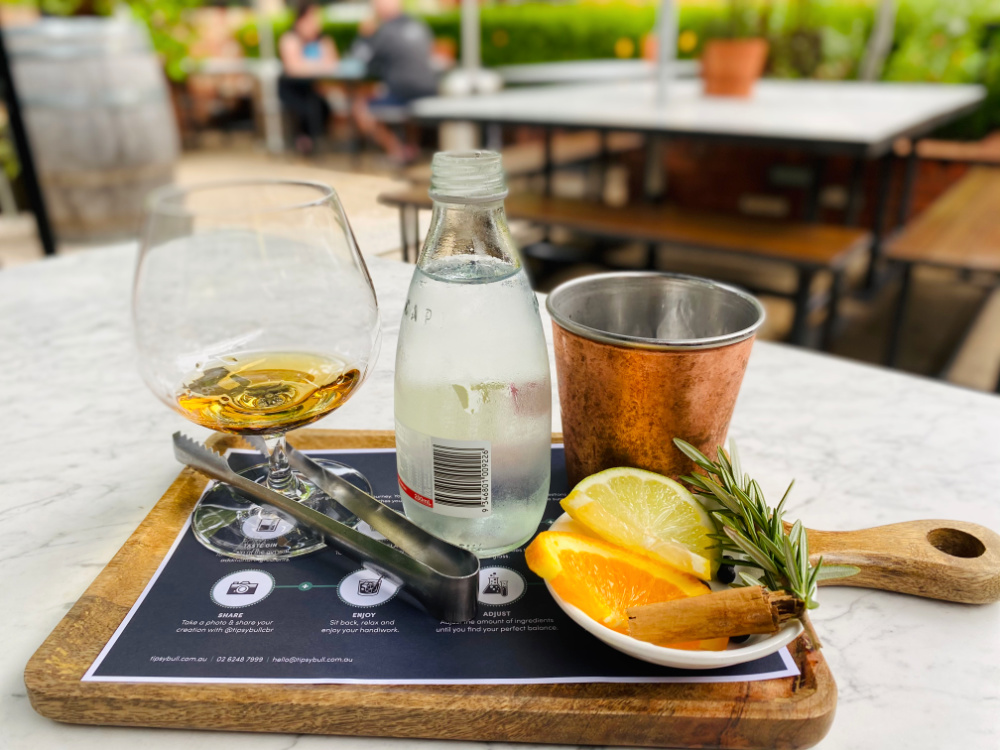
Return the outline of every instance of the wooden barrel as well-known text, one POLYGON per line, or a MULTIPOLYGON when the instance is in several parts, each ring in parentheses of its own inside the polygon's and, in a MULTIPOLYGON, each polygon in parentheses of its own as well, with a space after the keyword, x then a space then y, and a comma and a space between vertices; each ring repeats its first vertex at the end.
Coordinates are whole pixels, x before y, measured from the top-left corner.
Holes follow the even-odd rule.
POLYGON ((13 75, 22 105, 32 149, 53 226, 60 241, 97 241, 137 235, 144 200, 151 190, 171 181, 179 150, 177 127, 164 75, 144 27, 127 18, 45 18, 34 24, 9 29, 5 33, 12 60, 13 75))

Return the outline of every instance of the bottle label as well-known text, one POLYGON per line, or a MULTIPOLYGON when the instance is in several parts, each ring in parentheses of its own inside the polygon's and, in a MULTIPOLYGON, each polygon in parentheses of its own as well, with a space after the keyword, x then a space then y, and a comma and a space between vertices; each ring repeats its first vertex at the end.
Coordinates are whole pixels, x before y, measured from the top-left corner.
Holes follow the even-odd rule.
POLYGON ((397 421, 396 430, 398 479, 401 492, 414 501, 441 515, 460 518, 485 518, 491 515, 491 445, 489 441, 456 440, 436 437, 406 427, 397 421))

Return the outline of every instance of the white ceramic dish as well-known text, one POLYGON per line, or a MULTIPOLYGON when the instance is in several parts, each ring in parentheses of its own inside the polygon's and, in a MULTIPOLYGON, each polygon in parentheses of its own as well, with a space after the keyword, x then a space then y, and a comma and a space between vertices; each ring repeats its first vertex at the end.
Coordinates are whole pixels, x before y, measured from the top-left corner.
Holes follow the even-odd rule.
MULTIPOLYGON (((730 645, 726 651, 698 651, 668 648, 637 640, 608 628, 594 620, 573 605, 563 600, 545 581, 547 589, 560 608, 575 622, 590 633, 611 647, 634 658, 658 665, 684 669, 710 669, 726 667, 754 660, 776 652, 790 643, 803 632, 803 625, 797 620, 789 620, 776 634, 769 636, 751 636, 746 642, 730 645)), ((564 513, 551 526, 552 531, 580 531, 580 527, 564 513)), ((721 584, 713 584, 713 588, 726 588, 721 584)))

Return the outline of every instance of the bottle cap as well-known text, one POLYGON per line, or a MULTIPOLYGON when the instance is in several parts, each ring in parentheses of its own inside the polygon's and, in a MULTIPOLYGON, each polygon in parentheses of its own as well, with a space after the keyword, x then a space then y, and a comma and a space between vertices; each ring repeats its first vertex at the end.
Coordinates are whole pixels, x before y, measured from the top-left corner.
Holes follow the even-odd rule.
POLYGON ((462 203, 480 203, 501 200, 508 194, 505 182, 500 153, 491 151, 479 150, 477 151, 451 151, 439 152, 434 155, 431 166, 431 175, 430 198, 440 201, 462 203))

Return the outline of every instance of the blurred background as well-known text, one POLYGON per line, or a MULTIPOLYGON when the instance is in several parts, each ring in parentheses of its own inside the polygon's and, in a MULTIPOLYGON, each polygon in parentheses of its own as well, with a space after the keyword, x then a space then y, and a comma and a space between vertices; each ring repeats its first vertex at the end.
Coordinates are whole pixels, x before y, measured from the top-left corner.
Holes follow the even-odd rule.
POLYGON ((266 175, 330 181, 342 195, 365 252, 412 262, 428 219, 429 159, 437 149, 488 147, 502 152, 511 188, 507 211, 537 290, 608 268, 651 268, 699 274, 737 283, 760 294, 770 313, 764 337, 995 392, 1000 384, 1000 2, 994 0, 669 0, 662 2, 477 2, 473 0, 379 0, 322 4, 276 0, 0 0, 0 269, 135 240, 144 199, 157 186, 266 175))

